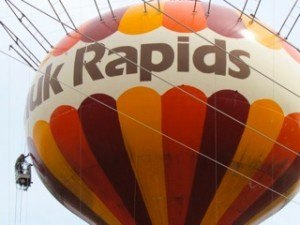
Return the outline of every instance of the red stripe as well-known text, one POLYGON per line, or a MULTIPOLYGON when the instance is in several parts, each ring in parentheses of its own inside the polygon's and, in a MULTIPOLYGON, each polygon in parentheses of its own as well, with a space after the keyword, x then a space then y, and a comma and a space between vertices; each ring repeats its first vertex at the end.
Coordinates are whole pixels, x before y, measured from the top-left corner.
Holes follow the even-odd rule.
MULTIPOLYGON (((272 150, 262 165, 252 178, 258 182, 268 187, 272 187, 275 181, 284 175, 288 170, 292 163, 296 157, 296 154, 289 151, 277 144, 275 144, 272 150)), ((256 184, 245 187, 238 197, 233 203, 220 220, 220 224, 230 224, 239 218, 242 214, 247 213, 247 209, 257 201, 263 194, 267 192, 266 188, 256 184)), ((300 114, 291 114, 286 117, 281 131, 278 137, 277 141, 287 147, 293 149, 298 152, 300 151, 300 143, 298 138, 300 134, 299 122, 300 120, 300 114)))
POLYGON ((123 140, 118 115, 116 112, 100 103, 102 102, 116 110, 116 102, 112 97, 102 94, 95 94, 83 101, 79 109, 79 114, 83 129, 90 147, 95 157, 107 176, 127 208, 127 209, 136 220, 137 224, 144 225, 151 224, 149 217, 132 169, 123 140))
POLYGON ((62 204, 73 213, 75 214, 90 224, 99 225, 106 225, 106 223, 96 214, 88 207, 78 198, 61 184, 51 173, 44 164, 37 152, 34 144, 32 139, 28 137, 27 141, 33 163, 36 170, 40 178, 44 184, 54 197, 62 204))
MULTIPOLYGON (((165 167, 167 196, 168 212, 169 224, 176 225, 180 225, 184 224, 186 217, 193 179, 195 171, 196 163, 198 156, 199 155, 187 148, 182 146, 163 136, 164 161, 165 167)), ((201 140, 206 111, 206 105, 184 93, 176 88, 174 88, 166 92, 162 97, 162 132, 172 138, 179 141, 193 149, 198 150, 200 149, 201 140)), ((206 96, 200 91, 198 89, 187 86, 181 86, 180 88, 189 93, 206 102, 207 100, 206 96)))
MULTIPOLYGON (((201 148, 201 153, 212 158, 225 165, 229 166, 239 143, 241 137, 244 130, 244 126, 225 116, 208 106, 204 129, 201 148)), ((204 216, 209 205, 227 169, 218 165, 210 160, 200 156, 197 162, 196 170, 192 192, 186 224, 191 225, 199 225, 204 216)), ((250 105, 247 100, 242 95, 235 91, 224 90, 216 93, 208 98, 208 104, 235 118, 242 123, 246 123, 246 121, 250 105)))
POLYGON ((134 224, 134 221, 130 214, 115 191, 102 169, 98 164, 91 151, 88 145, 80 123, 79 117, 76 109, 70 106, 59 106, 52 114, 50 121, 50 126, 55 140, 61 152, 70 165, 74 170, 88 186, 111 211, 118 218, 121 223, 129 225, 134 224))

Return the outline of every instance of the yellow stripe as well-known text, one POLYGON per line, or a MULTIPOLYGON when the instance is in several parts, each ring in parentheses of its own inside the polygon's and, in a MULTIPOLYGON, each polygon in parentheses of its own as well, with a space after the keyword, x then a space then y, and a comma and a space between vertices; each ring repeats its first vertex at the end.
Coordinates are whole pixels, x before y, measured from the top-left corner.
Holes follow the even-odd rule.
MULTIPOLYGON (((120 31, 126 34, 142 34, 148 32, 149 32, 162 26, 163 16, 162 14, 152 7, 146 5, 147 12, 145 12, 144 8, 144 4, 138 4, 140 5, 130 7, 125 13, 122 18, 119 25, 119 31, 120 31)), ((155 5, 153 6, 157 7, 157 3, 151 2, 150 4, 155 5)), ((161 11, 163 7, 163 4, 161 4, 161 11)))
POLYGON ((280 49, 283 47, 281 39, 279 38, 263 27, 256 22, 253 22, 252 24, 252 20, 246 16, 243 16, 242 19, 247 29, 255 35, 255 39, 263 45, 269 48, 274 49, 280 49))
MULTIPOLYGON (((164 163, 162 143, 162 136, 146 127, 135 122, 119 113, 119 117, 126 148, 133 168, 136 176, 147 208, 153 225, 168 225, 165 182, 164 163)), ((161 131, 161 99, 160 95, 151 89, 143 87, 136 87, 125 92, 117 101, 117 107, 119 111, 125 113, 138 120, 159 131, 161 131)))
MULTIPOLYGON (((274 143, 255 132, 247 128, 246 127, 230 167, 238 171, 246 176, 252 177, 253 175, 262 164, 272 149, 274 143)), ((202 224, 215 224, 230 206, 242 190, 250 182, 246 179, 229 171, 227 171, 202 222, 202 224)), ((281 108, 274 102, 270 100, 258 100, 251 105, 247 122, 247 125, 259 131, 274 140, 276 140, 282 126, 284 118, 281 108)))
MULTIPOLYGON (((259 224, 277 212, 289 202, 290 201, 285 198, 280 196, 263 210, 261 211, 247 223, 245 224, 248 225, 254 225, 259 224)), ((300 186, 300 181, 298 181, 286 192, 282 194, 286 196, 290 199, 291 199, 296 195, 299 190, 300 186)))
POLYGON ((76 196, 80 199, 92 210, 97 214, 105 221, 109 224, 116 225, 122 225, 115 217, 107 208, 102 201, 97 198, 97 197, 81 179, 72 169, 66 161, 57 146, 51 132, 50 127, 48 123, 44 121, 37 121, 34 127, 33 134, 34 142, 37 148, 37 150, 42 160, 51 173, 70 191, 76 196))

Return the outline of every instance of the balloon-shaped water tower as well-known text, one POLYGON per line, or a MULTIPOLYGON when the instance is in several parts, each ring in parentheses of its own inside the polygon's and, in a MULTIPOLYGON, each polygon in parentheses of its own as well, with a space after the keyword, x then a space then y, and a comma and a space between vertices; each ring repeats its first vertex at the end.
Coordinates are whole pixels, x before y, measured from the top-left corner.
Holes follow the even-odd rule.
POLYGON ((300 164, 300 100, 300 56, 297 50, 250 18, 232 9, 217 5, 191 1, 153 1, 114 10, 114 14, 108 13, 87 22, 61 40, 41 64, 28 97, 26 120, 28 127, 28 141, 35 166, 43 182, 52 194, 70 210, 91 224, 126 225, 142 225, 257 224, 283 207, 299 188, 300 164))

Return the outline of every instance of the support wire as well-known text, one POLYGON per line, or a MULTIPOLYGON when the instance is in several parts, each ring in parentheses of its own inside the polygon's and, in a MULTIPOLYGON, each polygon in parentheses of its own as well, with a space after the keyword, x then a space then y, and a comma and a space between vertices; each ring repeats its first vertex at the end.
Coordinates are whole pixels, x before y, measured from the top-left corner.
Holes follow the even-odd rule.
POLYGON ((34 29, 46 42, 52 49, 53 47, 52 45, 47 39, 39 30, 25 14, 14 4, 9 0, 5 0, 6 3, 10 9, 22 25, 30 34, 36 41, 44 50, 47 53, 49 53, 46 47, 42 44, 28 27, 24 24, 23 19, 25 19, 34 29), (17 12, 21 14, 19 17, 17 14, 17 12))
POLYGON ((296 0, 289 12, 283 23, 278 32, 278 34, 280 34, 282 30, 285 25, 291 14, 295 8, 299 0, 296 0))

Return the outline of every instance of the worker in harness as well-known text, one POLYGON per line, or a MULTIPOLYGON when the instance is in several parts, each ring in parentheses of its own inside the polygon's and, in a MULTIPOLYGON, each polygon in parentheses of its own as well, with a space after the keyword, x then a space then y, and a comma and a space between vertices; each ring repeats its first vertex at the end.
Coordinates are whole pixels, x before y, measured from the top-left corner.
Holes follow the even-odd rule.
POLYGON ((26 159, 27 155, 26 158, 24 154, 21 154, 17 159, 15 165, 15 171, 19 171, 17 172, 22 173, 23 170, 22 165, 23 165, 25 161, 25 157, 26 159))
POLYGON ((27 155, 21 154, 17 159, 15 165, 15 175, 16 183, 20 189, 25 190, 27 190, 30 186, 32 182, 31 181, 31 168, 32 164, 28 163, 25 159, 29 156, 27 155))

